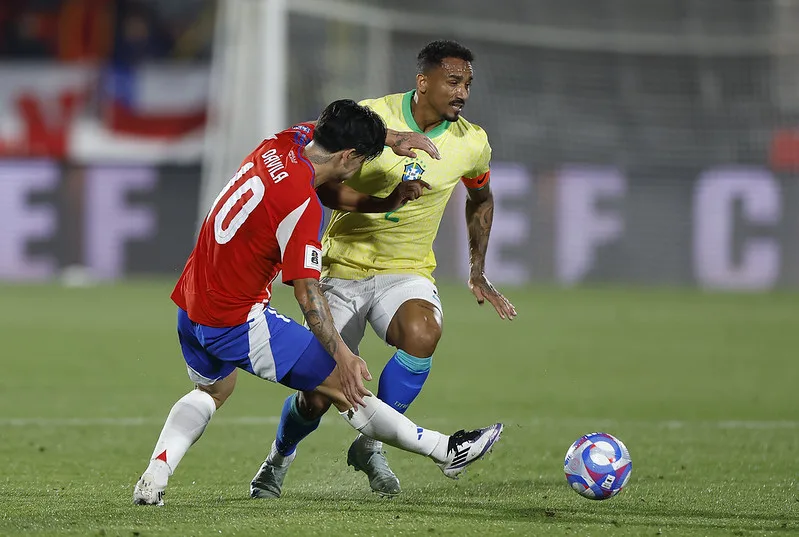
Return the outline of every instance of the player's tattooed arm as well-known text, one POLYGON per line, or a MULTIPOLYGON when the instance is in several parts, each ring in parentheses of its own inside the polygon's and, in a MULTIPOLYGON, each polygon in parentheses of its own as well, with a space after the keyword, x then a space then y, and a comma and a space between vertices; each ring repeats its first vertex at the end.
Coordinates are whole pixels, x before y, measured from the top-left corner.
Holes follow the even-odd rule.
POLYGON ((466 219, 468 235, 470 270, 472 275, 484 273, 486 255, 493 219, 494 206, 493 195, 488 184, 484 187, 479 189, 467 189, 466 212, 466 219))
POLYGON ((362 193, 345 184, 328 182, 317 187, 317 194, 324 205, 329 208, 348 212, 371 213, 382 213, 394 211, 409 201, 415 200, 422 195, 424 189, 432 189, 429 184, 421 180, 414 181, 401 181, 388 197, 382 198, 362 193))
POLYGON ((311 278, 294 280, 294 293, 304 317, 311 331, 331 356, 336 357, 340 347, 344 345, 339 333, 335 328, 329 306, 321 288, 319 281, 311 278))
POLYGON ((399 132, 391 129, 387 129, 385 145, 391 148, 394 153, 400 156, 405 156, 415 158, 418 156, 412 149, 419 149, 427 153, 433 158, 438 160, 441 158, 437 148, 430 138, 421 133, 415 132, 399 132))
POLYGON ((294 293, 305 318, 312 333, 336 362, 342 392, 354 409, 364 405, 363 397, 371 395, 368 389, 364 386, 363 381, 372 379, 365 362, 359 357, 352 353, 343 341, 335 327, 328 303, 322 291, 318 280, 310 278, 293 280, 294 293))
POLYGON ((491 283, 485 275, 485 260, 493 220, 494 206, 493 195, 488 184, 484 187, 479 189, 468 189, 466 205, 466 219, 468 235, 470 270, 469 287, 481 306, 487 299, 492 304, 501 318, 512 320, 517 313, 514 307, 491 283))

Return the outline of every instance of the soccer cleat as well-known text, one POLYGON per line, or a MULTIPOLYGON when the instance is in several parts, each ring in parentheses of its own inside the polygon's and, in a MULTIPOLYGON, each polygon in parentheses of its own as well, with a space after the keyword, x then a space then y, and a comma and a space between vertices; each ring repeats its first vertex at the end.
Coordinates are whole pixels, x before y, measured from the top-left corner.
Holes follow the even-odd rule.
POLYGON ((164 506, 163 498, 166 486, 166 481, 162 484, 157 482, 155 474, 149 472, 145 472, 138 481, 134 487, 133 500, 134 504, 139 505, 151 505, 164 506))
POLYGON ((259 470, 253 478, 250 485, 250 494, 251 498, 267 499, 268 498, 278 498, 281 496, 283 483, 288 470, 296 455, 296 451, 291 456, 286 457, 282 465, 276 465, 272 463, 268 457, 261 466, 259 470))
POLYGON ((447 454, 447 460, 442 463, 438 464, 444 475, 452 479, 457 479, 459 474, 470 464, 480 459, 491 450, 493 445, 499 440, 503 427, 503 423, 497 423, 492 426, 471 431, 460 430, 450 436, 447 454))
POLYGON ((390 497, 398 495, 401 491, 400 484, 398 478, 390 468, 382 450, 369 449, 365 447, 363 442, 359 441, 360 437, 351 444, 348 451, 347 464, 354 467, 355 470, 364 472, 368 476, 371 489, 376 493, 382 496, 390 497))

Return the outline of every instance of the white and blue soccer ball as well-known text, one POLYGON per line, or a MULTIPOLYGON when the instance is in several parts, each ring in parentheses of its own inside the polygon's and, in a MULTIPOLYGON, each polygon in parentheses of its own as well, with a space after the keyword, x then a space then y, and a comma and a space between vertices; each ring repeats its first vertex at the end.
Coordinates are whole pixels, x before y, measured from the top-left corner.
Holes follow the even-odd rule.
POLYGON ((611 498, 620 492, 628 482, 632 469, 632 462, 628 449, 620 440, 609 434, 600 432, 595 432, 583 436, 576 440, 567 451, 564 464, 565 475, 570 486, 580 495, 590 499, 601 500, 611 498))

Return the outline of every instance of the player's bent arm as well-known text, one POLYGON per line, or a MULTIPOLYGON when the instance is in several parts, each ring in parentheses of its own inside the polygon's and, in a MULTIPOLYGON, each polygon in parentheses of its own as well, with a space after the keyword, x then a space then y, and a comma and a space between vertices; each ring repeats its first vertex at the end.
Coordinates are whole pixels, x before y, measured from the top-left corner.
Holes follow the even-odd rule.
POLYGON ((319 186, 316 190, 322 204, 331 209, 350 212, 371 213, 382 213, 392 211, 398 207, 392 207, 392 201, 388 198, 380 198, 362 193, 346 185, 339 183, 328 182, 319 186))
POLYGON ((386 198, 380 198, 362 193, 346 185, 326 183, 317 187, 317 194, 324 205, 333 209, 351 212, 368 213, 384 213, 396 210, 407 202, 418 199, 425 189, 430 190, 431 186, 423 180, 418 179, 413 181, 401 181, 386 198))
POLYGON ((294 294, 296 299, 311 331, 327 351, 337 362, 341 352, 347 348, 335 327, 328 303, 322 291, 318 280, 311 278, 293 280, 294 294))
POLYGON ((478 189, 468 188, 465 210, 468 236, 470 269, 471 275, 479 275, 483 273, 485 268, 485 261, 488 243, 493 220, 494 206, 493 195, 490 189, 490 184, 478 189))
POLYGON ((417 155, 412 149, 419 149, 427 153, 436 160, 440 160, 440 154, 437 148, 430 138, 421 133, 413 132, 401 132, 390 129, 387 130, 385 145, 391 148, 394 153, 400 156, 407 156, 415 159, 417 155))

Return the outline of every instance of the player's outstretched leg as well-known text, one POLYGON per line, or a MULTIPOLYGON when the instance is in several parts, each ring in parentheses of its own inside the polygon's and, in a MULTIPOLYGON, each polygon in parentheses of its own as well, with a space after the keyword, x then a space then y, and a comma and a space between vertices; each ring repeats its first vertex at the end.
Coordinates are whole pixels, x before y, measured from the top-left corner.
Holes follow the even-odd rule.
POLYGON ((483 457, 499 439, 503 428, 501 422, 487 427, 471 431, 459 431, 450 436, 418 426, 375 396, 364 397, 365 406, 355 410, 351 408, 342 392, 337 369, 316 389, 317 391, 329 397, 347 423, 364 435, 397 448, 432 458, 447 477, 455 479, 467 466, 483 457))
POLYGON ((163 427, 147 467, 134 487, 133 500, 136 505, 163 505, 163 498, 169 477, 173 474, 179 463, 193 443, 199 439, 216 410, 232 392, 235 385, 236 371, 213 385, 193 390, 184 396, 174 404, 163 427))
POLYGON ((487 454, 499 439, 504 426, 499 422, 487 427, 470 431, 461 430, 449 436, 436 431, 420 427, 403 415, 397 412, 376 397, 370 396, 364 398, 366 406, 354 411, 350 409, 339 412, 350 425, 363 434, 397 448, 432 458, 447 477, 454 479, 469 465, 487 454))
MULTIPOLYGON (((281 496, 283 483, 290 465, 296 457, 296 449, 299 442, 317 428, 321 419, 321 415, 330 407, 330 401, 322 396, 317 396, 321 401, 321 408, 316 411, 306 408, 304 416, 300 407, 301 395, 296 392, 286 399, 283 406, 275 440, 272 444, 269 454, 252 480, 250 486, 250 497, 255 498, 277 498, 281 496), (305 417, 310 414, 314 416, 305 417)), ((308 407, 306 394, 304 406, 308 407)))

